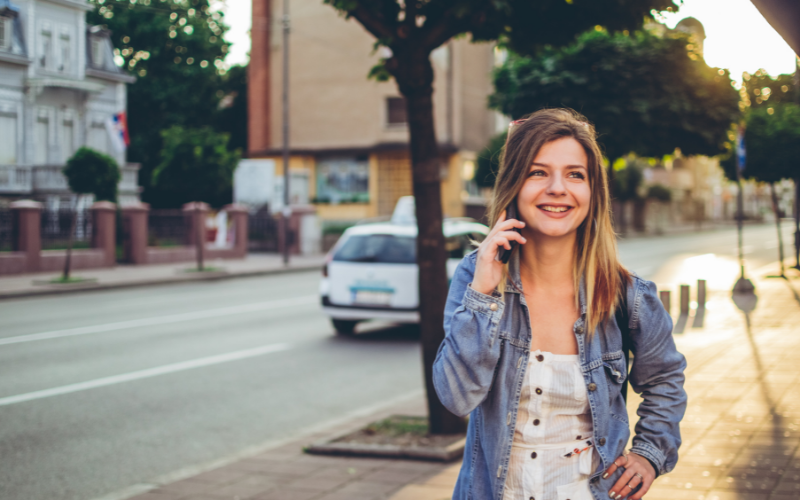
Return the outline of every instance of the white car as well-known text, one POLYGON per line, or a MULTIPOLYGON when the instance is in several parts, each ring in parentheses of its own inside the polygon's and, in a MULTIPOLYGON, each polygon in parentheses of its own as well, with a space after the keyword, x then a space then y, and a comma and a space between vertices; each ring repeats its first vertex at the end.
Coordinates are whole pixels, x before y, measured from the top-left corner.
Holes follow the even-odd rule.
MULTIPOLYGON (((380 319, 404 323, 419 323, 418 268, 416 261, 417 224, 408 218, 402 223, 383 222, 358 225, 348 228, 327 256, 320 285, 320 293, 323 310, 331 319, 337 334, 348 335, 353 333, 356 323, 363 320, 380 319)), ((444 219, 443 226, 447 256, 447 274, 450 281, 462 257, 476 246, 472 243, 482 241, 490 229, 470 218, 444 219)), ((396 211, 393 220, 398 220, 396 211)))

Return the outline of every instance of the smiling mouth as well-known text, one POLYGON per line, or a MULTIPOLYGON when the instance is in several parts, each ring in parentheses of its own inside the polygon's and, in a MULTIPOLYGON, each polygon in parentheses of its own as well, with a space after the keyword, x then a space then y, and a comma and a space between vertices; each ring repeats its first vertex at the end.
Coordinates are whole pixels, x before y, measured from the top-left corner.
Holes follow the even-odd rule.
POLYGON ((544 205, 540 205, 537 207, 545 211, 556 213, 565 212, 571 209, 573 207, 569 206, 560 206, 544 205))

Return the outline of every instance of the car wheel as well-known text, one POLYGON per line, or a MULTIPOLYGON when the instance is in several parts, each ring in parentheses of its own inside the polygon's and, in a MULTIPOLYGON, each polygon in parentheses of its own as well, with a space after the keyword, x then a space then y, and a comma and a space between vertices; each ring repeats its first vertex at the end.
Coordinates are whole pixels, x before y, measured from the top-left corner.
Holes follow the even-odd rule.
POLYGON ((357 321, 349 320, 331 319, 332 323, 335 330, 338 335, 353 335, 354 331, 357 321))

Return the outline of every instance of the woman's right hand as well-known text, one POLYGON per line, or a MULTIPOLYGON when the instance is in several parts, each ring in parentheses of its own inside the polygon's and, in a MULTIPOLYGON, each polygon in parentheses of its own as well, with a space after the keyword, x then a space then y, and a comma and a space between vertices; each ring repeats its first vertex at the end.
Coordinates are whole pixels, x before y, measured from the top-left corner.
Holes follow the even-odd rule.
POLYGON ((478 248, 476 267, 471 287, 478 292, 488 295, 498 286, 503 276, 503 263, 496 259, 500 247, 511 251, 511 241, 515 241, 521 244, 526 244, 526 239, 513 229, 518 228, 523 228, 525 223, 515 219, 506 219, 506 211, 503 211, 498 221, 478 248))

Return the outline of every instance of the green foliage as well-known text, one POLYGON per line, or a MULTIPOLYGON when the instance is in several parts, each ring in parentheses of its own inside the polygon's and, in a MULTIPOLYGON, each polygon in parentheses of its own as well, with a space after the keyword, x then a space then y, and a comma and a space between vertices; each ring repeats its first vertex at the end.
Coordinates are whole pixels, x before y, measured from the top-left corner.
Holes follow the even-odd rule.
POLYGON ((672 196, 670 190, 666 187, 660 184, 654 184, 649 187, 647 193, 646 198, 653 199, 662 202, 667 202, 671 201, 672 196))
POLYGON ((745 142, 747 155, 746 166, 742 176, 764 182, 776 182, 786 178, 800 179, 800 106, 793 103, 785 103, 768 106, 762 106, 751 109, 747 116, 747 126, 745 134, 745 142))
POLYGON ((757 70, 754 74, 744 73, 742 85, 740 89, 740 94, 742 101, 742 107, 750 107, 757 108, 763 106, 767 107, 782 103, 791 102, 800 102, 800 89, 794 83, 793 75, 786 74, 780 75, 774 78, 767 74, 765 70, 757 70))
POLYGON ((643 181, 643 172, 637 161, 628 161, 624 168, 614 171, 610 178, 610 185, 612 197, 623 202, 634 200, 640 198, 639 190, 643 181))
POLYGON ((474 179, 476 183, 479 187, 493 187, 500 165, 500 158, 507 136, 507 132, 501 132, 490 139, 489 144, 477 155, 477 166, 474 179))
POLYGON ((576 42, 564 48, 547 48, 534 57, 525 57, 511 53, 506 62, 495 73, 495 93, 490 98, 490 105, 515 119, 545 107, 570 107, 584 114, 595 126, 607 157, 612 161, 630 152, 647 157, 658 157, 672 153, 677 146, 686 155, 702 154, 712 156, 722 153, 730 125, 738 116, 738 97, 726 71, 708 67, 699 57, 688 49, 689 40, 681 36, 660 37, 641 31, 629 36, 594 30, 581 35, 576 42))
POLYGON ((162 160, 153 173, 152 185, 154 190, 169 193, 172 206, 180 206, 191 201, 202 201, 218 208, 231 202, 233 173, 240 158, 240 151, 229 152, 227 134, 217 132, 208 127, 198 129, 184 128, 180 126, 174 126, 162 132, 164 146, 161 153, 162 160))
POLYGON ((80 194, 93 194, 96 201, 104 200, 113 202, 117 201, 117 189, 121 176, 120 170, 115 160, 111 157, 86 147, 80 147, 67 162, 63 170, 71 191, 80 194))
POLYGON ((231 136, 228 145, 229 150, 239 149, 243 151, 248 151, 247 94, 248 90, 247 83, 247 67, 235 65, 231 67, 221 78, 221 85, 216 95, 223 97, 212 125, 218 131, 227 133, 231 136))
POLYGON ((87 14, 87 24, 92 25, 103 25, 112 31, 111 38, 123 68, 136 76, 138 81, 128 86, 128 123, 131 141, 128 151, 128 160, 142 163, 139 181, 144 190, 141 198, 155 207, 175 205, 168 191, 151 189, 152 172, 160 161, 159 154, 162 148, 161 131, 175 125, 197 127, 212 126, 219 113, 217 107, 221 98, 227 94, 220 67, 230 45, 222 39, 227 29, 222 12, 211 12, 209 0, 90 0, 95 9, 87 14))

